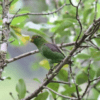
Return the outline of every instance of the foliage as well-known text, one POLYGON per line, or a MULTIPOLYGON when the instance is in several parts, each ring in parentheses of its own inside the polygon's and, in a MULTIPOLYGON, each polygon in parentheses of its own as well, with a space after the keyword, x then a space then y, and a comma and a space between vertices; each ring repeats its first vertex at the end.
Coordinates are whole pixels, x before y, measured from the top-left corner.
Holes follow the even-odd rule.
MULTIPOLYGON (((54 13, 54 15, 50 15, 44 16, 41 18, 46 18, 47 22, 42 24, 40 23, 38 24, 33 21, 30 21, 30 19, 29 15, 15 17, 10 25, 10 31, 9 42, 13 41, 14 40, 15 41, 10 44, 13 46, 22 46, 27 45, 28 42, 30 38, 29 34, 25 34, 21 32, 24 30, 28 33, 29 32, 31 32, 31 35, 36 34, 38 34, 44 37, 49 41, 50 41, 52 35, 54 40, 56 44, 67 43, 75 42, 77 39, 79 35, 81 29, 77 19, 76 18, 76 8, 71 5, 66 5, 64 8, 57 13, 54 13)), ((85 42, 81 45, 84 46, 89 46, 87 47, 82 49, 81 47, 75 52, 76 54, 72 56, 72 63, 71 67, 73 72, 72 73, 74 77, 74 80, 78 86, 79 93, 84 92, 81 85, 82 85, 86 88, 85 82, 86 83, 88 83, 89 79, 92 80, 100 76, 100 67, 99 69, 100 61, 100 48, 99 50, 100 42, 100 30, 98 30, 98 32, 93 35, 91 40, 83 41, 85 42)), ((72 97, 74 93, 75 97, 77 93, 77 92, 75 84, 74 84, 72 76, 70 74, 68 65, 65 66, 67 67, 64 67, 60 70, 58 74, 54 80, 59 81, 63 81, 73 83, 70 85, 66 84, 54 83, 49 83, 47 86, 55 91, 60 93, 61 94, 72 97)), ((79 18, 82 24, 83 29, 79 38, 80 39, 91 24, 94 22, 95 10, 94 8, 96 0, 82 0, 82 2, 80 5, 78 10, 79 18)), ((26 95, 26 87, 25 83, 23 79, 19 79, 19 80, 16 86, 16 90, 18 94, 20 99, 24 98, 26 95)), ((46 100, 51 97, 52 98, 56 99, 58 96, 52 92, 41 91, 41 93, 33 100, 46 100)), ((33 64, 33 65, 37 67, 38 66, 42 67, 48 71, 50 67, 48 60, 40 56, 37 57, 39 57, 39 61, 33 64)), ((15 7, 18 0, 14 0, 11 5, 10 9, 10 13, 14 15, 17 11, 13 8, 15 7)), ((65 51, 64 52, 67 56, 74 47, 75 46, 69 46, 64 48, 67 50, 65 51)), ((100 3, 97 3, 97 18, 100 18, 100 3)), ((96 89, 91 89, 91 91, 94 95, 94 100, 98 99, 99 93, 97 96, 96 93, 96 89)), ((17 14, 17 15, 27 13, 31 12, 23 8, 17 14)), ((58 0, 58 6, 60 6, 64 4, 64 0, 58 0)), ((54 8, 56 7, 50 7, 47 3, 47 7, 51 9, 51 12, 57 9, 54 8)), ((40 83, 40 80, 36 78, 32 79, 37 82, 40 83)), ((0 14, 0 26, 2 25, 2 19, 0 14)), ((78 4, 79 0, 74 0, 76 1, 72 3, 78 4)), ((52 6, 57 4, 55 2, 51 2, 52 6)), ((91 93, 88 99, 92 100, 91 93)), ((68 3, 71 3, 67 0, 65 1, 68 3)), ((60 100, 64 100, 61 96, 60 100)), ((7 79, 11 80, 10 76, 7 79)), ((99 87, 100 87, 100 84, 99 83, 97 87, 99 87)), ((49 9, 46 11, 48 12, 50 10, 49 9)), ((1 9, 3 8, 1 6, 0 8, 1 9)), ((0 13, 1 13, 1 10, 0 9, 0 13)), ((99 88, 99 90, 100 92, 100 88, 99 88)))
POLYGON ((19 97, 18 95, 19 99, 20 99, 24 98, 26 93, 26 87, 25 83, 23 79, 19 79, 18 84, 16 86, 16 92, 17 90, 19 97))

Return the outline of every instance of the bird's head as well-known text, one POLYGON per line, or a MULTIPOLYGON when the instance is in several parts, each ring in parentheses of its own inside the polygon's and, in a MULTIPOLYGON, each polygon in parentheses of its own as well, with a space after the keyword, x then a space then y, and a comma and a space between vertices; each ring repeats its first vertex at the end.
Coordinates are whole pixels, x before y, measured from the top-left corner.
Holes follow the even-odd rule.
POLYGON ((42 44, 46 42, 46 41, 42 36, 38 35, 33 35, 30 41, 36 45, 37 46, 42 44))
POLYGON ((33 43, 35 43, 37 41, 41 40, 43 38, 41 36, 37 35, 33 35, 30 41, 33 43))

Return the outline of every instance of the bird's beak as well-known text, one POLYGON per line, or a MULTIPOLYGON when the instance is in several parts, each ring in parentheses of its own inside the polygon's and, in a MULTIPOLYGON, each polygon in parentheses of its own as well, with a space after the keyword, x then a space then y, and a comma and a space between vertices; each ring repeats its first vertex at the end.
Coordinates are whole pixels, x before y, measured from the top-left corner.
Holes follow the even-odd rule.
POLYGON ((34 39, 30 39, 30 42, 34 42, 34 39))

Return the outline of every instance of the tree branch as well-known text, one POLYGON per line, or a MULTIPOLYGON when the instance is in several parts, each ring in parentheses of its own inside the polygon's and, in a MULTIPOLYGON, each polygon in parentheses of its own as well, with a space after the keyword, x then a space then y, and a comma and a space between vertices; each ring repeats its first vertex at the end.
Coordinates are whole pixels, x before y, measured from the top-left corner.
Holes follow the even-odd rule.
POLYGON ((53 83, 57 83, 66 84, 70 85, 72 83, 68 82, 60 81, 56 81, 52 80, 51 82, 53 83))
POLYGON ((21 100, 29 100, 33 98, 38 95, 38 93, 42 91, 43 90, 43 86, 45 86, 50 83, 50 82, 57 74, 64 65, 66 63, 68 63, 74 53, 80 46, 84 41, 90 34, 91 33, 92 34, 96 32, 97 30, 97 26, 100 26, 100 22, 100 18, 97 20, 91 25, 90 26, 86 31, 85 33, 79 41, 78 39, 77 45, 74 45, 74 47, 68 56, 63 59, 60 63, 55 69, 52 73, 48 78, 48 79, 44 81, 38 89, 37 89, 31 94, 25 98, 21 100), (94 30, 89 30, 92 29, 94 30), (98 22, 99 24, 97 24, 98 22))
POLYGON ((96 20, 97 14, 97 6, 98 0, 95 0, 95 10, 94 21, 96 20))
POLYGON ((9 19, 8 19, 8 13, 9 13, 9 5, 7 5, 9 3, 9 0, 3 0, 3 2, 2 2, 2 20, 3 20, 3 24, 2 24, 2 33, 1 34, 2 34, 2 37, 0 41, 2 41, 2 43, 1 43, 1 48, 0 48, 0 79, 1 79, 2 72, 6 64, 5 63, 6 63, 6 60, 5 59, 6 59, 6 53, 7 53, 7 40, 8 40, 9 34, 10 33, 9 24, 8 23, 9 22, 9 19), (6 5, 7 5, 7 6, 6 5))
POLYGON ((76 19, 78 22, 80 26, 80 31, 77 39, 76 42, 76 44, 82 32, 82 26, 81 22, 79 18, 78 10, 80 3, 81 5, 81 0, 79 2, 77 6, 74 5, 71 0, 69 0, 70 4, 74 7, 76 8, 76 19))
POLYGON ((80 97, 83 98, 87 92, 88 89, 91 83, 90 78, 90 72, 89 74, 90 69, 91 59, 89 62, 89 66, 87 70, 88 74, 88 83, 86 88, 85 91, 84 91, 82 96, 80 97))
MULTIPOLYGON (((7 60, 5 61, 8 63, 15 61, 24 57, 34 54, 39 52, 39 50, 34 50, 29 52, 28 52, 15 57, 7 60)), ((71 46, 75 44, 74 42, 70 43, 65 43, 56 45, 59 47, 62 47, 71 46)))
POLYGON ((91 82, 93 82, 100 79, 100 76, 90 81, 91 82))
POLYGON ((43 88, 53 92, 54 93, 64 98, 74 100, 79 100, 76 98, 70 97, 60 94, 53 90, 45 86, 43 86, 43 88))
POLYGON ((81 99, 80 96, 78 88, 78 84, 76 84, 73 74, 71 66, 71 64, 69 64, 70 72, 72 78, 76 87, 76 91, 78 99, 79 100, 81 99))
POLYGON ((16 15, 15 17, 23 16, 28 15, 48 15, 56 13, 61 10, 61 9, 67 5, 71 5, 69 4, 65 4, 63 5, 56 10, 52 12, 46 13, 28 13, 16 15))
POLYGON ((87 91, 85 91, 83 96, 88 93, 89 93, 91 89, 95 87, 100 81, 100 79, 98 80, 97 81, 97 82, 92 85, 93 86, 88 87, 87 91))

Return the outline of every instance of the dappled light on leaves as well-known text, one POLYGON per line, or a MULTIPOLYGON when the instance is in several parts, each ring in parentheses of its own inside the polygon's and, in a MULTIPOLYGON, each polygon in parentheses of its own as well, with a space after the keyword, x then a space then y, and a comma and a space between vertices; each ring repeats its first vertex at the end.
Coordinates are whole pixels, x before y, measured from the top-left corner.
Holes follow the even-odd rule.
POLYGON ((48 60, 45 59, 39 62, 39 64, 43 67, 48 70, 49 69, 50 69, 49 63, 48 60))
POLYGON ((30 38, 30 36, 22 34, 21 32, 21 28, 13 26, 11 26, 12 30, 11 28, 12 32, 11 33, 13 37, 14 39, 15 37, 15 42, 14 40, 13 44, 18 45, 16 44, 18 40, 19 43, 17 44, 21 45, 25 45, 29 42, 30 38))

